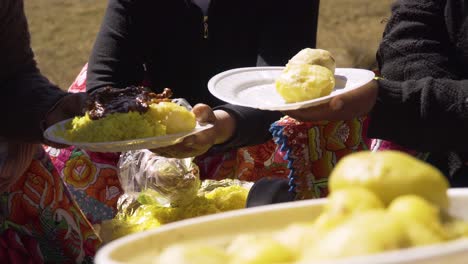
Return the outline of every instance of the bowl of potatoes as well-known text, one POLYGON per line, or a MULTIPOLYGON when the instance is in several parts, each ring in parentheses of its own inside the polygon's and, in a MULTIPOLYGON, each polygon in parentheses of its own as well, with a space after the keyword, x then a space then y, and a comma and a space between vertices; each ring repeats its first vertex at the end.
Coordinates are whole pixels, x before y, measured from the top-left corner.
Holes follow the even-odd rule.
POLYGON ((368 152, 364 151, 351 154, 340 160, 330 175, 329 188, 330 192, 327 198, 292 202, 250 208, 186 220, 166 225, 156 229, 126 236, 103 246, 98 252, 95 260, 97 264, 137 263, 168 264, 209 264, 214 263, 233 264, 237 263, 258 264, 268 263, 309 264, 321 263, 336 264, 373 263, 378 264, 415 263, 419 264, 446 263, 466 263, 468 256, 468 189, 450 189, 447 180, 436 168, 407 154, 396 151, 368 152))

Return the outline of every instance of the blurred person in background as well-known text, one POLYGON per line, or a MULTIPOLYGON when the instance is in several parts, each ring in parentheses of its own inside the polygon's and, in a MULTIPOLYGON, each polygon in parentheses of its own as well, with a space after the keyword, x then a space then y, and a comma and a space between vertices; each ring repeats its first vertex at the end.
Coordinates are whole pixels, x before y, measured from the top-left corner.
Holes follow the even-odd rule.
POLYGON ((3 114, 2 123, 0 127, 0 258, 2 263, 92 263, 92 258, 100 242, 91 225, 73 200, 47 155, 41 147, 40 143, 46 143, 43 137, 43 130, 54 123, 80 114, 86 95, 66 93, 51 83, 42 75, 37 67, 30 44, 30 38, 22 0, 1 0, 0 5, 0 86, 2 92, 0 110, 3 114))

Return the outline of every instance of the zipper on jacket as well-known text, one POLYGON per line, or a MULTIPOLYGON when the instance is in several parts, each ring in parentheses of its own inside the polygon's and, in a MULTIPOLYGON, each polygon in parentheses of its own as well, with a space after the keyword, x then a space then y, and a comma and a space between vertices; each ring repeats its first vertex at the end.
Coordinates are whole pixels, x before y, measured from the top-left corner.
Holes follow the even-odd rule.
POLYGON ((208 18, 208 16, 204 16, 203 19, 203 26, 204 30, 203 35, 204 39, 207 39, 209 34, 208 18))

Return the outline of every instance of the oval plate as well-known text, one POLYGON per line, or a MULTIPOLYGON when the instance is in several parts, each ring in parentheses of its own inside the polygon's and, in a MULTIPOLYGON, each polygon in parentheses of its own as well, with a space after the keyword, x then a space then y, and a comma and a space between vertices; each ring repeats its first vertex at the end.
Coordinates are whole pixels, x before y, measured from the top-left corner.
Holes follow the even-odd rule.
POLYGON ((72 119, 68 119, 55 124, 48 128, 44 133, 44 137, 51 142, 73 146, 83 149, 96 152, 119 152, 143 149, 152 149, 164 147, 176 144, 182 141, 186 137, 200 132, 214 126, 211 124, 201 124, 197 122, 196 126, 192 131, 161 136, 118 141, 102 142, 71 142, 57 135, 57 131, 65 130, 66 126, 70 123, 72 119))
POLYGON ((353 90, 358 89, 373 80, 375 76, 374 72, 365 69, 345 68, 337 68, 335 71, 335 80, 336 84, 333 91, 330 95, 311 100, 294 103, 286 103, 282 97, 277 92, 275 86, 275 82, 285 67, 248 67, 246 68, 239 68, 226 71, 218 74, 211 78, 208 84, 209 91, 216 97, 221 100, 231 104, 260 109, 265 110, 278 111, 295 110, 314 106, 328 102, 337 95, 347 93, 353 90))

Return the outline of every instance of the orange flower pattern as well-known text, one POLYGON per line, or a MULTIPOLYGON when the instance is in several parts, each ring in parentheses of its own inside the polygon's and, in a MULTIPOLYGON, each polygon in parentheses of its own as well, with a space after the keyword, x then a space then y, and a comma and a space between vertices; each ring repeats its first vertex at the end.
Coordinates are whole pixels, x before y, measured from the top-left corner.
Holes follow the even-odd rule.
POLYGON ((272 140, 265 142, 267 143, 241 148, 225 153, 214 155, 206 155, 199 157, 195 160, 200 169, 200 174, 203 179, 216 179, 233 178, 248 181, 256 181, 263 177, 268 177, 287 178, 290 172, 286 162, 283 157, 284 153, 279 150, 279 146, 272 140))
POLYGON ((28 250, 28 254, 19 256, 9 254, 10 260, 28 259, 27 261, 35 263, 92 263, 94 255, 101 242, 91 225, 72 198, 59 175, 42 149, 39 149, 38 154, 24 174, 10 187, 9 191, 0 195, 0 240, 2 245, 1 252, 3 247, 10 248, 16 248, 18 253, 28 250))
POLYGON ((51 156, 53 162, 74 198, 91 223, 98 224, 105 220, 113 219, 117 211, 117 200, 123 192, 118 176, 118 167, 119 153, 96 153, 78 149, 72 147, 65 149, 57 150, 49 147, 45 147, 51 156))
POLYGON ((80 189, 85 188, 93 182, 96 178, 96 171, 97 171, 96 167, 90 159, 83 155, 82 156, 78 156, 67 161, 65 167, 63 171, 64 179, 66 183, 74 186, 75 188, 80 189))

